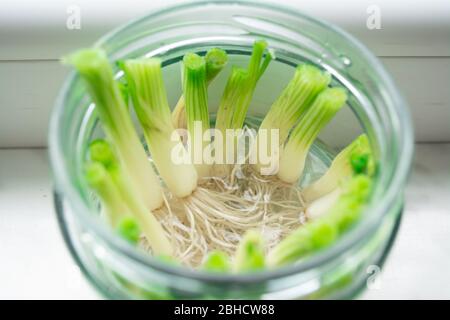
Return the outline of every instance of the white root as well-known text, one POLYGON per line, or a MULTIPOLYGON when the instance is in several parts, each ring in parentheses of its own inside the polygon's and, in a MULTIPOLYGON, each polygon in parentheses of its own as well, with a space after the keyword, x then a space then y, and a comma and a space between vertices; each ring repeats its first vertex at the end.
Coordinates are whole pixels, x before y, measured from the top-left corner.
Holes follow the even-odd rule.
MULTIPOLYGON (((304 212, 305 206, 299 187, 284 183, 272 176, 261 176, 253 171, 248 164, 231 170, 230 176, 224 179, 213 177, 207 179, 200 184, 191 196, 181 199, 174 197, 166 189, 164 202, 164 206, 155 212, 175 250, 175 257, 184 265, 197 268, 202 262, 207 253, 213 250, 220 250, 232 256, 246 230, 253 229, 261 230, 268 250, 275 245, 286 235, 306 221, 304 212)), ((143 238, 140 246, 149 252, 149 246, 143 238)))

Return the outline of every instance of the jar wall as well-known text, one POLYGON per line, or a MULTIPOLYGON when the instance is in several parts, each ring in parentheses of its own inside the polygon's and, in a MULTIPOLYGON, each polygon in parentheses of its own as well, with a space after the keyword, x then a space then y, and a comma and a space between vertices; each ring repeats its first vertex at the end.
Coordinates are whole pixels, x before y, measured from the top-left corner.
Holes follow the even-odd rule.
MULTIPOLYGON (((332 122, 321 136, 326 145, 317 143, 312 156, 327 164, 326 156, 333 152, 333 148, 346 144, 362 130, 368 133, 379 164, 379 173, 373 202, 361 223, 338 243, 309 261, 274 273, 264 272, 254 277, 237 277, 226 281, 219 277, 207 276, 176 268, 172 270, 121 242, 101 223, 96 214, 97 209, 82 176, 82 168, 88 143, 93 138, 102 135, 94 110, 79 78, 72 74, 62 89, 52 116, 49 136, 50 152, 58 203, 57 208, 62 228, 78 262, 91 280, 106 296, 114 298, 205 298, 219 296, 232 298, 299 298, 348 297, 357 291, 367 276, 366 266, 380 263, 395 232, 395 223, 400 216, 404 184, 412 156, 412 130, 405 104, 383 68, 375 58, 350 37, 333 27, 288 10, 261 4, 226 2, 183 5, 156 13, 134 22, 106 36, 97 45, 104 48, 112 61, 127 58, 157 56, 164 61, 163 75, 168 90, 170 102, 173 106, 181 93, 179 61, 187 51, 202 52, 215 45, 226 49, 231 57, 229 65, 246 63, 254 39, 265 38, 278 57, 267 71, 259 84, 250 108, 250 116, 261 117, 293 74, 295 65, 304 62, 311 63, 329 71, 333 76, 333 83, 345 86, 349 92, 348 108, 332 122)), ((209 90, 211 110, 217 105, 228 73, 225 69, 209 90)))
POLYGON ((120 252, 111 247, 93 232, 88 230, 73 218, 70 207, 63 199, 57 196, 59 209, 57 213, 60 221, 61 227, 74 257, 83 272, 93 285, 103 296, 113 299, 279 299, 345 299, 352 298, 368 287, 367 280, 371 275, 373 271, 381 269, 395 237, 401 215, 401 202, 399 202, 384 219, 376 233, 366 239, 343 255, 311 270, 307 273, 260 282, 254 285, 236 283, 216 283, 212 281, 202 281, 170 276, 166 272, 143 267, 131 261, 120 252))

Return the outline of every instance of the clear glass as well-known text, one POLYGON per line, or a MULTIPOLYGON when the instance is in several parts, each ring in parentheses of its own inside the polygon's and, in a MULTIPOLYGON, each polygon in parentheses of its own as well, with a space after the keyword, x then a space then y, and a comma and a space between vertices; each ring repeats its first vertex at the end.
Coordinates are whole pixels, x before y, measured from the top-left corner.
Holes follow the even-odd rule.
MULTIPOLYGON (((216 275, 165 264, 141 252, 114 235, 100 220, 81 173, 86 147, 91 139, 102 135, 93 106, 90 101, 79 78, 72 73, 63 86, 52 115, 49 135, 50 155, 55 184, 55 206, 62 231, 69 248, 80 267, 91 281, 107 298, 194 298, 350 298, 362 289, 368 276, 368 265, 381 265, 394 237, 402 209, 404 185, 410 168, 413 150, 412 128, 406 104, 380 62, 356 40, 338 28, 311 18, 289 8, 252 2, 217 1, 186 4, 162 10, 130 23, 110 33, 96 44, 104 49, 112 61, 125 58, 158 56, 163 59, 165 81, 172 106, 181 94, 179 61, 187 51, 201 52, 215 46, 226 49, 230 55, 230 65, 247 61, 253 41, 260 38, 266 39, 277 56, 262 78, 249 111, 249 123, 260 120, 293 73, 293 68, 300 62, 307 61, 329 71, 333 76, 333 82, 346 87, 350 93, 349 104, 350 116, 340 118, 330 126, 328 136, 345 136, 356 127, 369 135, 380 169, 371 203, 360 222, 332 246, 301 262, 274 270, 242 275, 216 275)), ((308 164, 308 179, 312 179, 323 171, 330 162, 334 151, 329 145, 317 141, 312 150, 308 164)), ((217 106, 227 73, 225 69, 209 90, 210 106, 217 106)))

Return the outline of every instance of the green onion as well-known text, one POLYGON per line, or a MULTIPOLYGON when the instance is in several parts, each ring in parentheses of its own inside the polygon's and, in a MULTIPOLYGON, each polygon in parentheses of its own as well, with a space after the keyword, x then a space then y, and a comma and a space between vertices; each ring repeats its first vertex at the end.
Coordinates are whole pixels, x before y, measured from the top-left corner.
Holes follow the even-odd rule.
POLYGON ((337 200, 341 195, 341 188, 338 187, 332 191, 327 193, 324 195, 310 202, 307 202, 307 208, 305 209, 305 213, 309 221, 310 220, 314 220, 323 216, 328 213, 330 208, 334 205, 337 200))
POLYGON ((215 127, 221 134, 223 139, 217 139, 214 147, 215 153, 215 158, 218 163, 215 167, 215 174, 221 176, 228 174, 230 159, 233 163, 236 158, 234 153, 237 149, 237 137, 233 135, 232 137, 227 137, 227 129, 237 130, 242 128, 251 101, 258 81, 267 68, 270 62, 274 57, 273 53, 267 52, 264 59, 263 58, 267 45, 266 41, 260 40, 254 42, 252 55, 247 69, 237 67, 233 67, 220 102, 215 123, 215 127))
POLYGON ((97 139, 92 141, 89 145, 89 153, 90 159, 92 163, 101 163, 107 170, 117 188, 118 188, 122 182, 122 173, 118 174, 111 174, 117 172, 121 172, 119 160, 116 156, 112 146, 106 140, 102 139, 97 139))
POLYGON ((89 145, 89 153, 91 161, 96 162, 100 162, 106 167, 110 167, 117 164, 118 161, 116 157, 112 148, 108 142, 102 139, 97 139, 92 141, 89 145))
POLYGON ((153 159, 162 178, 170 190, 178 197, 184 197, 190 195, 197 185, 197 174, 194 167, 189 160, 189 156, 185 150, 180 138, 174 128, 171 120, 171 116, 161 70, 161 61, 155 57, 150 59, 128 60, 121 63, 121 66, 124 71, 126 76, 133 105, 141 125, 153 159))
POLYGON ((359 219, 369 197, 372 183, 371 178, 365 175, 356 175, 346 182, 341 195, 330 209, 327 215, 301 226, 289 235, 270 251, 268 257, 268 265, 273 267, 282 265, 293 262, 311 254, 333 243, 336 238, 342 234, 359 219))
POLYGON ((310 233, 310 237, 313 251, 317 251, 329 245, 334 242, 338 235, 338 229, 334 223, 324 220, 317 223, 312 223, 307 227, 310 233))
POLYGON ((206 258, 204 262, 203 261, 202 269, 209 272, 216 272, 223 273, 228 272, 231 270, 231 266, 229 258, 226 253, 222 252, 223 251, 214 250, 209 253, 206 258))
POLYGON ((335 225, 326 220, 317 220, 300 227, 291 233, 270 251, 267 257, 267 263, 269 267, 279 266, 294 262, 319 250, 331 244, 338 237, 338 231, 335 225))
POLYGON ((209 50, 205 56, 206 66, 206 78, 207 84, 210 84, 214 79, 223 69, 226 65, 228 61, 228 57, 225 51, 218 48, 214 48, 209 50))
POLYGON ((233 66, 225 88, 225 90, 221 100, 215 124, 215 128, 221 130, 224 134, 226 129, 231 129, 238 126, 233 121, 233 117, 238 108, 245 111, 250 102, 249 95, 253 93, 249 84, 249 79, 248 72, 244 69, 233 66), (247 92, 243 92, 245 88, 247 92))
POLYGON ((129 179, 124 175, 119 166, 115 166, 108 169, 114 180, 118 186, 122 197, 129 208, 132 215, 136 218, 143 233, 146 237, 154 253, 159 254, 172 255, 172 248, 169 239, 167 238, 161 225, 152 213, 145 206, 143 202, 139 198, 135 196, 136 192, 132 185, 129 183, 129 179))
POLYGON ((352 168, 354 174, 365 174, 371 176, 375 175, 375 162, 373 156, 367 136, 364 134, 359 137, 358 142, 356 147, 350 155, 350 164, 352 168))
POLYGON ((264 243, 260 233, 254 230, 250 230, 246 232, 237 249, 235 258, 234 263, 234 272, 250 272, 260 270, 265 267, 265 262, 264 243))
POLYGON ((336 156, 327 172, 318 180, 303 190, 303 196, 306 202, 309 203, 305 213, 309 219, 316 219, 327 213, 342 193, 341 186, 345 180, 350 178, 353 174, 365 174, 372 176, 374 172, 374 163, 367 136, 363 134, 353 141, 350 145, 345 148, 336 156))
POLYGON ((344 188, 342 195, 325 218, 329 219, 333 223, 337 226, 340 234, 344 233, 348 229, 360 218, 363 208, 369 198, 372 185, 372 181, 369 176, 360 174, 353 177, 344 188))
POLYGON ((114 155, 113 151, 106 141, 96 140, 90 145, 90 154, 92 161, 86 165, 86 178, 88 182, 100 197, 103 206, 107 209, 108 215, 113 227, 116 228, 122 219, 131 215, 136 221, 149 243, 154 253, 172 255, 172 247, 164 232, 159 222, 151 212, 146 207, 141 197, 136 196, 137 192, 135 188, 131 183, 129 176, 123 170, 119 161, 114 155), (95 161, 95 159, 101 159, 101 161, 95 161))
POLYGON ((373 163, 371 152, 367 136, 365 134, 361 135, 345 148, 334 158, 329 168, 323 176, 303 190, 303 195, 306 202, 311 202, 337 189, 344 179, 351 177, 355 173, 370 173, 366 171, 368 170, 372 172, 374 169, 367 169, 374 166, 368 163, 373 163))
POLYGON ((194 53, 189 53, 184 56, 183 63, 183 90, 186 108, 187 128, 189 133, 190 139, 188 143, 192 161, 195 165, 199 179, 210 176, 210 164, 204 163, 203 151, 210 144, 209 129, 210 129, 206 80, 206 66, 205 59, 194 53))
POLYGON ((117 231, 119 234, 121 236, 128 241, 133 244, 137 244, 139 240, 141 232, 139 225, 135 218, 131 216, 127 216, 123 218, 122 218, 119 223, 117 227, 117 231))
MULTIPOLYGON (((205 57, 206 67, 206 84, 209 85, 223 68, 226 66, 228 58, 226 53, 223 49, 213 48, 208 51, 205 57)), ((185 103, 184 96, 181 96, 172 113, 172 121, 175 128, 187 128, 185 107, 185 103)))
POLYGON ((234 67, 226 85, 219 107, 215 127, 223 132, 227 129, 238 129, 242 128, 257 82, 265 71, 273 57, 271 53, 266 54, 263 61, 263 57, 267 44, 264 40, 259 40, 254 43, 251 58, 247 69, 234 67))
MULTIPOLYGON (((259 151, 257 149, 267 150, 268 156, 272 153, 271 146, 271 130, 279 130, 278 136, 279 138, 278 145, 283 145, 288 136, 289 132, 298 120, 305 112, 317 95, 326 88, 329 83, 331 78, 329 73, 323 72, 319 69, 311 65, 304 64, 297 67, 294 76, 278 98, 272 105, 260 126, 253 152, 259 151), (260 137, 263 133, 263 138, 260 137)), ((262 165, 261 160, 257 156, 257 168, 260 169, 262 165)))
POLYGON ((318 94, 326 88, 330 81, 330 76, 328 72, 323 72, 314 66, 308 65, 300 65, 297 68, 294 76, 278 98, 273 104, 261 124, 260 129, 280 129, 280 144, 283 144, 288 136, 289 132, 301 116, 311 104, 318 94))
POLYGON ((278 176, 283 182, 292 183, 297 182, 303 172, 306 158, 310 147, 321 130, 333 117, 345 103, 347 96, 345 92, 342 88, 328 88, 319 94, 311 106, 297 124, 292 131, 287 142, 282 151, 280 157, 278 176))
POLYGON ((121 218, 128 214, 129 214, 129 209, 123 201, 119 191, 113 179, 109 174, 106 168, 99 162, 86 164, 85 171, 85 177, 90 187, 95 190, 100 199, 103 211, 104 212, 109 223, 114 227, 118 225, 121 218))
POLYGON ((114 79, 113 72, 106 55, 101 49, 86 49, 77 52, 65 58, 63 62, 73 65, 83 79, 94 103, 106 135, 113 142, 124 165, 128 175, 130 175, 132 182, 137 192, 145 203, 146 207, 150 210, 158 208, 163 204, 162 192, 159 181, 148 160, 134 127, 118 84, 114 79))

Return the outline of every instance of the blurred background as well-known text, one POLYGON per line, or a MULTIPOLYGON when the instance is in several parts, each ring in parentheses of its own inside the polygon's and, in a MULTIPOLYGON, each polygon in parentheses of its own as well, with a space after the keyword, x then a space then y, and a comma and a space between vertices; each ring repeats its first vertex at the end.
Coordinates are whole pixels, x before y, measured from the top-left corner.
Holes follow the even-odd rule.
MULTIPOLYGON (((82 277, 68 254, 60 237, 53 212, 51 194, 51 181, 46 152, 48 120, 57 93, 68 71, 58 61, 61 56, 78 48, 92 45, 101 36, 112 29, 155 9, 187 1, 167 0, 140 1, 130 0, 115 3, 104 0, 71 0, 49 1, 16 0, 3 3, 0 7, 0 258, 0 298, 99 298, 82 277)), ((335 24, 354 35, 379 57, 393 77, 409 103, 415 128, 416 154, 413 173, 406 195, 406 209, 398 239, 380 278, 379 288, 366 291, 361 298, 450 298, 450 217, 450 0, 413 1, 363 0, 320 1, 276 0, 277 4, 291 6, 307 14, 335 24)), ((332 137, 338 145, 340 137, 332 137)))

